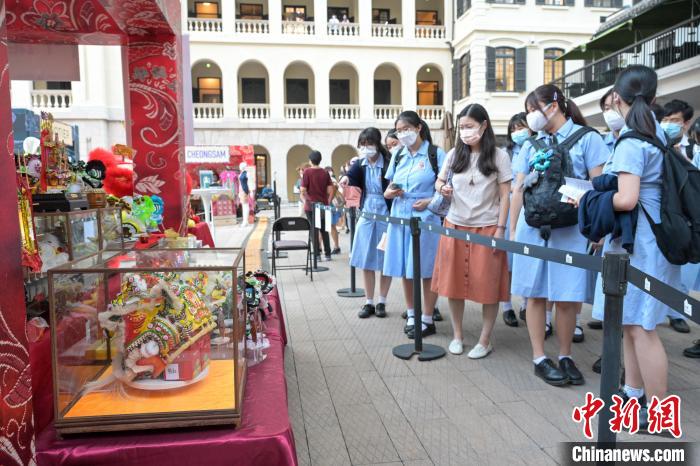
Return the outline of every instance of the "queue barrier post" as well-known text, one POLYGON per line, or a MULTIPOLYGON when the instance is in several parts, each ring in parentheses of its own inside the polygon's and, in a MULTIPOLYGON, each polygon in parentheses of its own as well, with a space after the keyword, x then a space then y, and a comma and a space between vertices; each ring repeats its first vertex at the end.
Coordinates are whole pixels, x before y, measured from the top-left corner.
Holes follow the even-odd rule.
POLYGON ((626 293, 628 280, 627 273, 630 261, 627 253, 606 253, 603 259, 602 268, 602 280, 604 299, 603 343, 601 367, 600 398, 605 402, 604 409, 600 411, 598 422, 598 437, 597 441, 599 446, 614 447, 616 443, 616 433, 611 431, 609 422, 612 418, 613 412, 608 408, 613 405, 612 396, 619 389, 621 358, 623 301, 626 293))
POLYGON ((312 247, 314 256, 313 259, 313 272, 324 272, 329 270, 329 268, 322 266, 318 266, 318 258, 320 255, 320 251, 317 251, 317 246, 320 247, 319 231, 315 228, 316 220, 316 213, 317 207, 320 211, 320 204, 312 204, 312 213, 311 236, 310 240, 312 243, 312 247))
POLYGON ((421 290, 422 284, 420 260, 420 219, 416 217, 412 217, 410 223, 412 242, 413 282, 413 295, 415 314, 415 319, 414 344, 407 344, 399 345, 393 348, 392 352, 395 357, 406 360, 410 359, 414 354, 418 354, 418 361, 428 361, 438 359, 446 355, 445 349, 439 346, 430 344, 423 345, 422 338, 422 295, 421 290))
MULTIPOLYGON (((356 288, 356 269, 352 265, 350 268, 350 288, 346 288, 337 290, 337 294, 341 297, 352 298, 358 298, 366 296, 363 288, 356 288)), ((349 208, 350 234, 350 252, 353 248, 356 225, 357 212, 355 207, 349 208)))

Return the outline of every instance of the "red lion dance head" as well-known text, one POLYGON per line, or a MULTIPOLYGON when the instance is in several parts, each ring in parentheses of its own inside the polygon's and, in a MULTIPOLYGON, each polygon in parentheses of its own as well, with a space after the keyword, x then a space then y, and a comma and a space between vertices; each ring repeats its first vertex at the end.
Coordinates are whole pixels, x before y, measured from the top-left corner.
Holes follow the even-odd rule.
POLYGON ((103 148, 96 148, 89 153, 89 161, 98 160, 102 162, 106 168, 106 177, 104 181, 104 189, 107 193, 120 198, 127 196, 133 196, 134 187, 133 178, 133 164, 129 161, 125 162, 108 150, 103 148))

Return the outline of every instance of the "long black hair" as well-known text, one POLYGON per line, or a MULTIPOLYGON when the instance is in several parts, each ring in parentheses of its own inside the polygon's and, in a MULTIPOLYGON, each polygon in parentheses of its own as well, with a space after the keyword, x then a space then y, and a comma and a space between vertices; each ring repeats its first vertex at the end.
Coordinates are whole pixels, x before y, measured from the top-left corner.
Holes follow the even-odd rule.
POLYGON ((566 98, 560 88, 552 84, 546 84, 538 87, 528 95, 525 101, 525 111, 528 112, 528 106, 544 111, 539 102, 543 102, 546 106, 556 101, 560 110, 567 118, 571 118, 573 122, 581 126, 586 126, 587 122, 576 104, 571 100, 566 98))
POLYGON ((389 152, 386 148, 382 143, 382 139, 380 130, 374 127, 370 127, 363 129, 358 138, 357 145, 359 147, 363 145, 373 145, 377 148, 377 152, 387 163, 391 156, 389 152))
POLYGON ((627 127, 644 135, 652 138, 656 138, 656 122, 652 114, 650 106, 655 99, 658 79, 655 70, 642 65, 631 65, 619 73, 613 88, 615 93, 619 95, 622 100, 631 106, 625 118, 627 127))
POLYGON ((424 141, 428 140, 429 144, 433 144, 431 135, 430 130, 426 122, 414 111, 409 110, 401 112, 395 122, 395 128, 398 121, 403 121, 409 124, 414 127, 421 127, 419 134, 420 138, 424 141))
POLYGON ((507 139, 506 146, 508 153, 512 156, 513 151, 515 144, 511 138, 512 134, 515 130, 515 126, 521 126, 528 129, 531 135, 533 133, 529 128, 527 123, 526 112, 521 112, 512 116, 508 123, 507 132, 507 139))
MULTIPOLYGON (((489 176, 498 170, 495 162, 496 140, 489 116, 485 108, 481 104, 474 103, 466 106, 457 116, 457 123, 462 117, 467 117, 472 119, 481 125, 487 124, 480 139, 481 154, 478 159, 477 166, 479 170, 484 176, 489 176)), ((471 160, 471 148, 458 137, 456 144, 455 151, 452 160, 452 169, 454 173, 460 173, 466 170, 470 166, 471 160)))

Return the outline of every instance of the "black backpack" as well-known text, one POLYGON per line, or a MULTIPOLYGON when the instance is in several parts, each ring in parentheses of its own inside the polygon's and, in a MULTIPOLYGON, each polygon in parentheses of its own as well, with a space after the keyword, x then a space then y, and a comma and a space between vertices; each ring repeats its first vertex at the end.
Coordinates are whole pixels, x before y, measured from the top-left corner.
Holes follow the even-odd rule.
POLYGON ((681 155, 672 147, 664 144, 657 138, 651 138, 634 131, 630 131, 621 135, 616 142, 616 147, 622 140, 633 138, 649 143, 663 152, 662 188, 660 214, 660 223, 655 223, 644 207, 639 203, 650 225, 655 237, 659 248, 664 256, 671 264, 680 265, 700 262, 700 193, 700 170, 681 155))
POLYGON ((541 237, 546 241, 550 238, 552 229, 567 227, 578 224, 578 212, 575 206, 561 201, 562 195, 558 189, 565 184, 564 177, 574 177, 573 164, 568 151, 585 135, 596 130, 589 127, 581 127, 562 142, 548 146, 540 140, 532 140, 532 145, 537 151, 535 160, 524 191, 524 215, 526 223, 531 227, 539 228, 541 237), (537 173, 534 180, 532 173, 537 173))
MULTIPOLYGON (((428 155, 429 161, 434 172, 436 179, 439 173, 438 161, 438 157, 437 146, 433 145, 434 144, 429 144, 428 151, 428 155)), ((394 171, 403 157, 403 147, 397 155, 394 160, 394 171)))

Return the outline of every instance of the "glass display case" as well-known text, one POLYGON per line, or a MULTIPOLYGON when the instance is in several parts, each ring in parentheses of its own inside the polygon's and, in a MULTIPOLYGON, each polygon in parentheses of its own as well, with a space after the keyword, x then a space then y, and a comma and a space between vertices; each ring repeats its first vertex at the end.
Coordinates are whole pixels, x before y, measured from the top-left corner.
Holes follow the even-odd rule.
POLYGON ((38 212, 34 214, 37 241, 42 262, 42 273, 46 271, 71 260, 75 260, 97 252, 100 248, 98 211, 94 209, 88 210, 78 210, 67 212, 38 212))
POLYGON ((245 344, 246 311, 236 290, 237 272, 242 265, 243 255, 240 249, 152 249, 123 251, 103 251, 49 271, 55 418, 55 426, 58 434, 214 425, 237 425, 240 421, 242 399, 246 373, 245 344))
POLYGON ((120 207, 107 207, 98 209, 99 219, 99 242, 101 250, 110 249, 110 250, 123 249, 124 247, 122 224, 122 211, 120 207))

